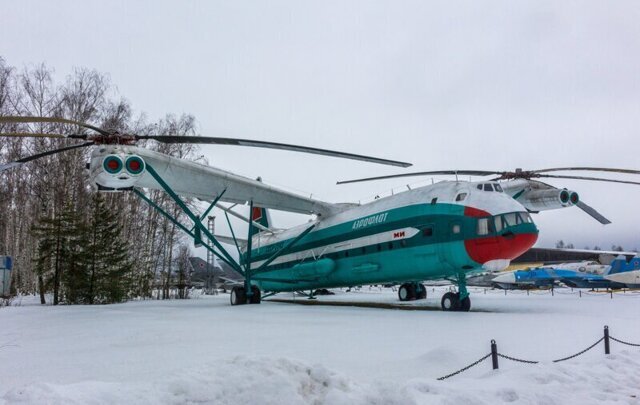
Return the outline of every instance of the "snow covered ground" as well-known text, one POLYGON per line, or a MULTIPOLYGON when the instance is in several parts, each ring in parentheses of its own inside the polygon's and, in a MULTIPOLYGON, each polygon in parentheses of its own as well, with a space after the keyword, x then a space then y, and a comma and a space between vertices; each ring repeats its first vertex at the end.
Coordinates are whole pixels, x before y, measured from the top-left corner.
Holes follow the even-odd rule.
MULTIPOLYGON (((603 326, 608 324, 613 337, 640 343, 640 293, 615 294, 612 300, 607 294, 579 294, 566 289, 556 290, 554 297, 548 292, 525 293, 472 289, 472 313, 444 313, 438 310, 410 311, 374 308, 299 305, 264 301, 262 305, 229 307, 227 294, 181 301, 143 301, 104 306, 40 306, 31 298, 22 298, 21 305, 0 309, 0 404, 44 403, 57 404, 156 403, 287 404, 423 404, 490 404, 511 402, 555 404, 580 403, 640 403, 640 349, 611 342, 611 356, 605 356, 602 343, 578 358, 558 364, 550 361, 579 351, 601 338, 603 326), (461 374, 441 382, 435 379, 458 369, 489 353, 491 339, 496 339, 500 353, 543 362, 535 366, 500 359, 499 371, 492 371, 490 359, 461 374)), ((390 290, 365 289, 318 298, 322 301, 344 301, 397 303, 396 294, 390 290)), ((408 304, 426 309, 437 309, 445 287, 429 288, 427 300, 408 304)))

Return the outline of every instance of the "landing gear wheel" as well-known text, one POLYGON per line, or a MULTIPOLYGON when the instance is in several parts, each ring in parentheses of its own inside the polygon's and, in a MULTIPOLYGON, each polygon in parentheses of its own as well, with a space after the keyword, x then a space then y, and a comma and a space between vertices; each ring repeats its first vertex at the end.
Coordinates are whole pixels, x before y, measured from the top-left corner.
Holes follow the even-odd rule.
POLYGON ((410 301, 415 300, 416 291, 415 290, 414 285, 409 283, 406 283, 401 285, 398 291, 398 296, 400 301, 410 301))
POLYGON ((239 287, 235 286, 231 291, 230 298, 231 305, 241 305, 246 304, 246 293, 244 287, 239 287))
POLYGON ((417 300, 422 299, 426 299, 427 295, 427 291, 424 285, 422 284, 415 284, 415 299, 417 300))
POLYGON ((459 295, 451 292, 447 292, 442 296, 441 304, 442 310, 447 311, 458 311, 460 307, 459 295))
POLYGON ((470 310, 471 306, 471 302, 469 297, 467 295, 467 297, 460 301, 460 306, 459 311, 466 312, 467 312, 470 310))
POLYGON ((251 304, 260 304, 261 302, 261 293, 260 289, 256 286, 252 286, 251 289, 253 294, 252 295, 249 302, 251 304))

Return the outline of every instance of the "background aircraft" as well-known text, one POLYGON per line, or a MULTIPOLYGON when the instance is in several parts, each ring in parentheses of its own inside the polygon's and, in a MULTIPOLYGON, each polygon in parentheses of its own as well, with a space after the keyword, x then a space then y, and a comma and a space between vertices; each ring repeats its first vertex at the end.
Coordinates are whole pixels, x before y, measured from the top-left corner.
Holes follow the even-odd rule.
POLYGON ((204 143, 273 148, 407 167, 408 163, 302 146, 250 140, 208 137, 124 134, 61 118, 31 117, 0 117, 0 122, 17 124, 14 132, 2 134, 11 137, 51 137, 86 141, 0 165, 0 170, 7 170, 41 157, 77 148, 94 147, 88 167, 90 183, 101 191, 132 191, 174 222, 199 245, 204 246, 244 278, 244 285, 234 287, 231 293, 231 304, 259 303, 263 294, 369 284, 400 283, 399 299, 408 300, 422 297, 419 281, 445 278, 457 284, 459 292, 444 294, 441 304, 444 310, 468 311, 471 305, 466 285, 467 274, 485 270, 502 270, 537 241, 538 231, 529 213, 577 206, 602 223, 609 221, 580 200, 576 192, 550 186, 533 179, 542 177, 569 178, 636 184, 640 183, 605 179, 541 174, 545 172, 567 170, 588 170, 640 174, 634 170, 599 168, 562 168, 512 172, 456 171, 422 172, 418 174, 451 174, 500 175, 493 179, 478 182, 446 181, 400 193, 365 204, 336 204, 298 195, 219 169, 155 152, 133 145, 140 140, 152 140, 168 143, 204 143), (210 208, 217 207, 229 215, 246 219, 250 227, 245 242, 238 239, 234 233, 224 241, 233 241, 241 258, 237 261, 221 244, 222 238, 211 234, 202 221, 208 211, 201 215, 195 214, 179 196, 193 197, 211 202, 210 208), (313 215, 311 222, 285 230, 273 229, 261 222, 263 210, 268 208, 313 215), (163 189, 194 223, 192 227, 185 226, 160 209, 144 194, 144 189, 163 189), (70 125, 76 130, 67 135, 29 132, 20 125, 34 123, 54 123, 64 131, 63 125, 70 125), (247 219, 234 210, 236 204, 248 204, 250 215, 247 219))
POLYGON ((518 270, 497 275, 491 281, 492 285, 504 289, 521 289, 550 287, 561 283, 573 288, 632 288, 640 286, 640 279, 635 279, 640 273, 640 258, 634 257, 629 263, 624 256, 619 256, 601 273, 589 272, 578 263, 573 266, 560 266, 527 269, 529 270, 518 270))

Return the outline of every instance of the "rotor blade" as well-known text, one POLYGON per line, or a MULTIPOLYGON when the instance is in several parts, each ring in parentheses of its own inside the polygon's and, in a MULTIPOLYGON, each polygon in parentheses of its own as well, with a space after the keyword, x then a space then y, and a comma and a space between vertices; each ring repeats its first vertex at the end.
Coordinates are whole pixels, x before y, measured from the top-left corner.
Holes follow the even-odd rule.
POLYGON ((417 172, 373 177, 342 181, 339 181, 335 184, 345 184, 377 180, 389 179, 394 178, 409 177, 431 175, 461 175, 484 176, 497 174, 501 174, 501 172, 489 171, 467 170, 447 170, 443 171, 435 171, 417 172))
POLYGON ((611 221, 606 218, 598 212, 596 210, 585 203, 581 201, 580 201, 575 205, 579 208, 595 219, 602 224, 606 225, 611 223, 611 221))
POLYGON ((640 170, 626 169, 612 168, 590 167, 567 167, 563 168, 553 168, 537 170, 533 172, 540 173, 555 171, 592 171, 609 172, 631 174, 640 174, 640 170))
POLYGON ((72 120, 62 118, 52 117, 45 117, 23 116, 0 116, 0 123, 37 123, 41 122, 52 123, 59 123, 77 125, 89 129, 93 130, 103 135, 109 135, 109 132, 97 127, 84 123, 72 120))
POLYGON ((0 133, 0 137, 21 138, 67 138, 67 135, 57 134, 32 133, 20 132, 21 133, 15 132, 11 132, 9 133, 0 133))
POLYGON ((7 170, 11 168, 16 167, 28 162, 47 156, 75 149, 90 146, 95 144, 92 142, 86 142, 88 143, 79 144, 48 151, 34 155, 23 158, 16 161, 5 164, 0 164, 0 172, 7 170))
POLYGON ((618 180, 598 178, 593 177, 575 176, 552 175, 544 175, 540 174, 535 177, 551 178, 572 179, 584 180, 597 181, 607 182, 620 183, 627 184, 640 185, 640 182, 636 182, 623 180, 618 180))
POLYGON ((278 149, 292 151, 322 155, 363 161, 402 167, 408 167, 413 165, 409 163, 354 154, 304 146, 271 142, 243 139, 212 137, 188 136, 173 136, 169 135, 159 136, 150 135, 148 136, 136 136, 136 139, 151 139, 165 143, 180 143, 209 144, 230 145, 278 149))

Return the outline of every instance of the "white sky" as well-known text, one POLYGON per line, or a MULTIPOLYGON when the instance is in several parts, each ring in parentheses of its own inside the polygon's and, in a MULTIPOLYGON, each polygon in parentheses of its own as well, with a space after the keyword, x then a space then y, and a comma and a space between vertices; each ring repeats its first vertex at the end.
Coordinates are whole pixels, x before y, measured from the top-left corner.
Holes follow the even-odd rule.
MULTIPOLYGON (((335 180, 401 172, 405 170, 542 168, 574 165, 640 168, 638 157, 640 115, 640 8, 635 1, 598 2, 586 1, 296 1, 4 1, 0 2, 0 54, 14 67, 44 62, 63 79, 75 65, 109 73, 120 95, 129 99, 137 110, 157 119, 167 113, 193 113, 199 121, 201 135, 242 137, 315 146, 414 162, 414 168, 405 169, 285 152, 223 146, 202 148, 211 165, 254 177, 260 174, 268 183, 287 186, 333 202, 363 200, 420 178, 335 187, 335 180)), ((534 217, 541 231, 539 246, 551 246, 559 239, 583 246, 622 244, 626 249, 640 248, 639 187, 574 181, 549 182, 578 191, 583 199, 614 222, 604 227, 576 208, 543 213, 534 217)), ((300 218, 277 214, 278 227, 300 222, 300 218)))

